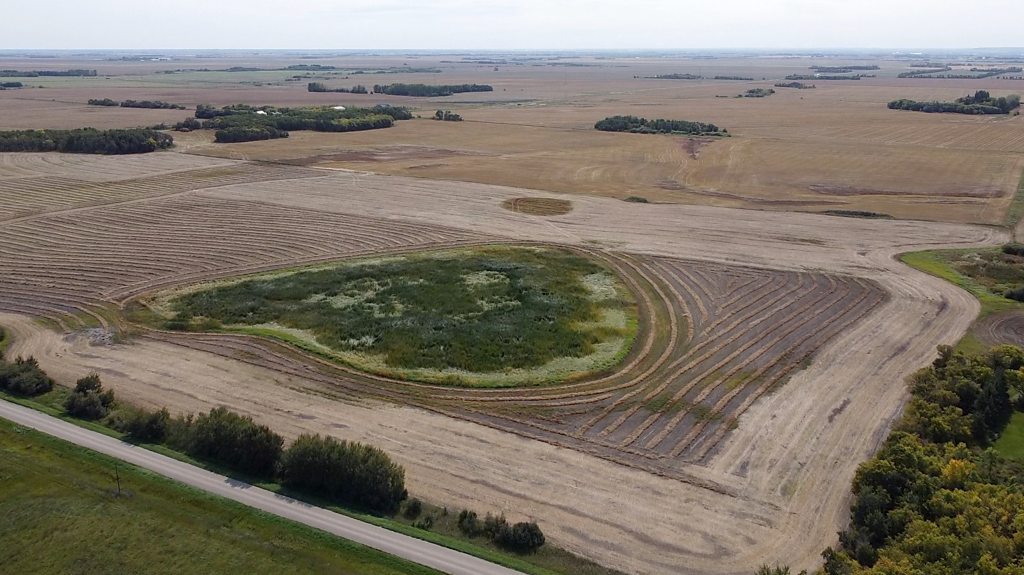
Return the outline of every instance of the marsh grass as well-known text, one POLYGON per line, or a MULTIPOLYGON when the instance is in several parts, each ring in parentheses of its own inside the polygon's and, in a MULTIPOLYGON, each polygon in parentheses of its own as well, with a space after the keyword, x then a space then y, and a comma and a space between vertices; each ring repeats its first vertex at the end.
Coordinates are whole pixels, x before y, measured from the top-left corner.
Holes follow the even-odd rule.
POLYGON ((612 271, 598 263, 562 249, 492 246, 350 262, 241 278, 159 295, 152 300, 158 323, 168 328, 200 331, 227 330, 274 338, 366 371, 399 378, 452 384, 493 386, 538 384, 575 378, 614 366, 627 354, 637 331, 637 313, 634 298, 612 271))

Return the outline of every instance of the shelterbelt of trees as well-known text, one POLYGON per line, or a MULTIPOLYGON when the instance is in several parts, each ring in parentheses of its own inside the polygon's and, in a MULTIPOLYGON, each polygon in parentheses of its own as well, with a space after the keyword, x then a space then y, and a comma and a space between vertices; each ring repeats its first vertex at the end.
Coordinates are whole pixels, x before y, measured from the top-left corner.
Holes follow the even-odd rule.
POLYGON ((189 118, 175 126, 176 130, 215 129, 215 141, 223 143, 263 140, 288 137, 288 130, 308 130, 326 132, 348 132, 392 127, 394 121, 412 119, 412 114, 407 108, 383 105, 366 108, 351 107, 347 108, 319 107, 289 108, 277 108, 270 106, 257 107, 241 104, 218 108, 202 104, 197 107, 195 117, 189 118))
POLYGON ((0 131, 0 152, 50 152, 104 154, 113 155, 147 153, 173 146, 173 139, 170 135, 151 129, 144 128, 100 130, 88 128, 69 130, 34 130, 0 131))
POLYGON ((118 101, 108 98, 101 99, 88 99, 88 105, 114 107, 118 106, 129 108, 162 109, 173 109, 184 110, 187 108, 183 105, 170 103, 157 100, 141 100, 143 101, 131 100, 118 101))
POLYGON ((493 87, 489 85, 477 84, 445 85, 410 84, 397 83, 395 84, 373 85, 373 93, 402 96, 423 97, 438 97, 449 96, 457 93, 480 92, 493 92, 493 87))
POLYGON ((655 134, 662 134, 673 133, 695 135, 722 135, 727 134, 727 130, 720 128, 714 124, 680 120, 673 120, 659 119, 649 120, 645 118, 633 116, 612 116, 599 121, 595 125, 595 129, 603 131, 655 134))
POLYGON ((906 99, 895 100, 888 103, 888 109, 917 111, 929 113, 953 113, 977 115, 1002 114, 1008 114, 1020 106, 1020 95, 993 97, 988 91, 980 90, 974 94, 959 98, 952 102, 930 101, 917 101, 906 99))

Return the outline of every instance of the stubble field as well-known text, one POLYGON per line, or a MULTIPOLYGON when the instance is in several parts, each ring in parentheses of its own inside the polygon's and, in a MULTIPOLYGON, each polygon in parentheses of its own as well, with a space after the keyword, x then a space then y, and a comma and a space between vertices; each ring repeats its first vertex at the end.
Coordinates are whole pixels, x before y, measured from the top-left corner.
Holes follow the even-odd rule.
MULTIPOLYGON (((807 69, 808 60, 719 61, 649 59, 499 65, 445 64, 376 59, 375 66, 441 66, 444 74, 392 74, 386 81, 493 81, 497 91, 428 102, 381 98, 432 113, 434 106, 455 109, 467 119, 460 123, 408 120, 391 129, 349 134, 294 133, 287 140, 221 146, 202 131, 180 135, 178 151, 120 158, 0 153, 0 322, 13 336, 9 354, 35 355, 46 370, 68 382, 94 370, 124 399, 183 413, 225 404, 291 437, 313 431, 374 443, 407 467, 412 494, 452 508, 495 509, 538 520, 554 543, 630 573, 748 574, 764 561, 810 568, 844 523, 852 473, 883 439, 906 397, 903 378, 932 359, 936 345, 955 342, 977 316, 978 304, 968 293, 896 262, 900 251, 1003 243, 1009 235, 1000 228, 966 224, 1003 222, 1024 165, 1020 118, 945 117, 885 110, 889 98, 956 98, 977 82, 896 80, 905 64, 884 62, 878 77, 752 99, 721 98, 807 69), (562 246, 598 260, 618 274, 639 305, 639 331, 631 352, 613 370, 557 387, 463 390, 367 375, 274 341, 240 334, 165 332, 129 322, 136 301, 168 288, 315 263, 495 244, 562 246), (710 143, 681 137, 599 133, 592 122, 619 113, 715 122, 733 135, 710 143), (757 76, 757 81, 677 81, 641 77, 691 71, 757 76), (854 209, 882 212, 910 220, 867 220, 792 212, 854 209), (622 202, 630 195, 661 203, 622 202)), ((105 126, 130 125, 168 112, 114 109, 81 117, 85 97, 150 97, 185 103, 377 103, 373 97, 308 93, 278 73, 153 75, 178 63, 101 63, 111 78, 39 80, 49 87, 0 94, 0 127, 80 125, 84 117, 105 126)), ((992 79, 980 86, 1010 92, 1022 82, 992 79)), ((355 75, 337 85, 370 80, 355 75)))

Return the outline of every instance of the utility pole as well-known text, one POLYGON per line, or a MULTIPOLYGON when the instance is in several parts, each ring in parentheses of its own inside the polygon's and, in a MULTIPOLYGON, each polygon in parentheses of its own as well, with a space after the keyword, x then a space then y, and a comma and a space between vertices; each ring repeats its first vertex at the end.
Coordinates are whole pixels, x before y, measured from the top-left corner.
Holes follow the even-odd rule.
POLYGON ((114 464, 116 484, 117 486, 117 497, 119 498, 121 495, 121 488, 119 476, 119 470, 116 461, 114 464))

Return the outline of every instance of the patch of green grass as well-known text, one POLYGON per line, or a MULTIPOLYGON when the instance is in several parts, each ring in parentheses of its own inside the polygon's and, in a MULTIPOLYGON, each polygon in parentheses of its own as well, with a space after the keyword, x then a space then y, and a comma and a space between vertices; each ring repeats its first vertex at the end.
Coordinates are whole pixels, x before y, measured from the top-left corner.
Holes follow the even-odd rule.
POLYGON ((1007 211, 1005 218, 1005 224, 1012 232, 1024 214, 1024 171, 1022 171, 1020 182, 1017 190, 1007 211))
POLYGON ((991 291, 977 278, 973 278, 957 270, 953 263, 965 255, 997 250, 993 248, 985 250, 972 249, 964 250, 938 250, 906 253, 901 255, 901 261, 914 268, 952 283, 964 289, 974 295, 982 304, 981 317, 1000 311, 1021 308, 1021 304, 991 291))
POLYGON ((994 447, 1002 456, 1009 458, 1024 461, 1024 413, 1019 412, 1015 412, 1012 417, 1010 422, 1004 430, 999 439, 995 442, 994 447))
POLYGON ((494 246, 355 261, 247 277, 158 296, 152 306, 171 314, 161 322, 169 329, 237 331, 276 339, 374 373, 406 379, 461 385, 497 386, 554 383, 609 368, 628 354, 637 330, 637 310, 631 294, 611 270, 594 261, 561 249, 494 246))
POLYGON ((117 497, 113 459, 0 420, 0 515, 5 518, 0 524, 0 562, 5 572, 24 574, 63 573, 168 573, 335 573, 369 575, 436 574, 431 570, 316 530, 251 509, 234 502, 208 495, 123 463, 116 463, 123 496, 117 497))

